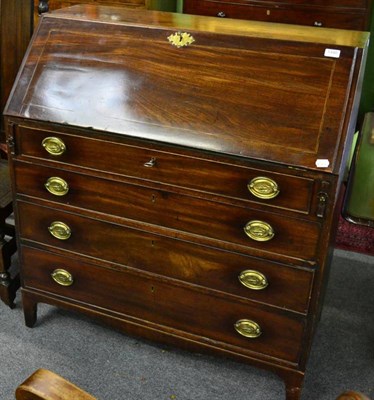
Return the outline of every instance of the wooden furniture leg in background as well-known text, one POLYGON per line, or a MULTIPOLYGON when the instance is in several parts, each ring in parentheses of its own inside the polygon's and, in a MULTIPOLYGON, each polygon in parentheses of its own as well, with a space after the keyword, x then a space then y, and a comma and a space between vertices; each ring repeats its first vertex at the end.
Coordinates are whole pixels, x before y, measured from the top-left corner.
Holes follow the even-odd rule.
POLYGON ((7 160, 0 160, 0 298, 4 303, 13 308, 17 289, 19 288, 20 284, 18 275, 12 279, 9 272, 9 268, 11 267, 11 256, 15 253, 17 248, 15 234, 15 229, 13 225, 7 223, 6 219, 11 215, 13 210, 12 205, 12 199, 10 186, 9 171, 7 160))

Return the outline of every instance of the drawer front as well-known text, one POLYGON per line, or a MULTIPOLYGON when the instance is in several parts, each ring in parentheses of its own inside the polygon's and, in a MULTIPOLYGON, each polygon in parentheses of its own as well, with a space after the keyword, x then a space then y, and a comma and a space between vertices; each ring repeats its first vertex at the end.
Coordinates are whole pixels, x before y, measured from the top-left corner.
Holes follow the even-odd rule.
POLYGON ((270 169, 250 168, 175 154, 153 148, 140 147, 94 139, 18 126, 17 145, 19 155, 30 159, 39 158, 60 163, 73 165, 150 181, 228 197, 296 211, 306 214, 310 212, 314 183, 313 179, 278 173, 270 169), (66 149, 62 155, 51 155, 42 147, 42 141, 48 137, 55 137, 62 141, 66 149), (259 177, 265 178, 276 185, 277 190, 273 192, 268 182, 264 192, 249 190, 247 186, 251 183, 255 185, 259 177))
POLYGON ((64 249, 68 251, 122 265, 129 269, 145 271, 214 290, 247 299, 303 313, 307 313, 313 278, 314 270, 292 267, 226 251, 148 233, 112 224, 105 224, 88 219, 69 216, 69 224, 74 224, 72 237, 67 240, 57 240, 48 233, 47 228, 53 215, 61 219, 61 214, 50 213, 47 209, 36 209, 43 214, 47 210, 47 218, 43 220, 40 215, 25 224, 23 215, 35 216, 35 208, 21 207, 21 224, 20 229, 21 237, 64 249), (79 232, 74 231, 77 225, 79 232))
POLYGON ((256 20, 267 22, 283 23, 305 25, 332 28, 362 30, 367 28, 366 23, 367 19, 364 10, 355 11, 350 8, 348 11, 341 8, 326 10, 304 7, 293 6, 288 8, 283 4, 274 6, 274 3, 262 6, 257 5, 247 5, 231 4, 227 2, 221 2, 206 0, 201 0, 189 3, 184 6, 184 13, 240 19, 256 20))
POLYGON ((200 336, 204 340, 214 340, 234 346, 236 351, 259 353, 297 363, 299 358, 300 348, 304 328, 303 319, 286 313, 278 314, 265 308, 259 308, 213 296, 209 293, 201 293, 146 277, 99 267, 79 262, 73 259, 42 252, 24 247, 22 254, 24 287, 41 290, 91 305, 97 306, 129 316, 200 336), (234 325, 242 319, 254 320, 260 327, 262 334, 256 338, 244 337, 236 331, 234 325), (54 276, 59 283, 55 282, 51 275, 55 270, 65 270, 64 274, 55 272, 54 276), (66 271, 70 274, 67 280, 66 271))
MULTIPOLYGON (((273 257, 284 257, 308 261, 316 259, 319 239, 320 227, 318 223, 258 211, 240 207, 235 207, 213 202, 130 185, 108 184, 105 191, 101 191, 101 180, 85 178, 85 183, 89 183, 91 190, 79 193, 79 181, 68 180, 69 184, 76 183, 77 193, 74 195, 74 186, 63 201, 70 206, 80 207, 127 218, 123 223, 144 229, 144 223, 154 225, 147 228, 168 236, 186 236, 197 235, 201 238, 191 239, 207 243, 213 239, 216 247, 226 247, 250 254, 254 252, 273 257)), ((81 221, 75 216, 51 209, 39 208, 33 205, 20 203, 20 214, 21 234, 44 241, 44 237, 52 239, 48 234, 48 227, 54 220, 61 220, 70 226, 77 246, 83 245, 80 240, 99 228, 103 224, 93 220, 81 221), (33 232, 35 226, 40 226, 40 232, 33 232)), ((61 196, 47 195, 45 197, 52 197, 57 202, 61 196)))

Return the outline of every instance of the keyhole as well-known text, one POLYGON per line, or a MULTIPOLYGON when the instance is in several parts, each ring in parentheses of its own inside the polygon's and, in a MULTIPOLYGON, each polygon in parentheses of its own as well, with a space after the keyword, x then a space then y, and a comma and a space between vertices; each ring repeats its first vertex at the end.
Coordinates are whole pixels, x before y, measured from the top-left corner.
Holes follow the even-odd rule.
POLYGON ((152 203, 155 203, 156 201, 156 195, 154 194, 152 194, 151 199, 152 203))
POLYGON ((148 162, 144 163, 144 166, 150 168, 154 167, 156 164, 156 158, 152 157, 148 162))

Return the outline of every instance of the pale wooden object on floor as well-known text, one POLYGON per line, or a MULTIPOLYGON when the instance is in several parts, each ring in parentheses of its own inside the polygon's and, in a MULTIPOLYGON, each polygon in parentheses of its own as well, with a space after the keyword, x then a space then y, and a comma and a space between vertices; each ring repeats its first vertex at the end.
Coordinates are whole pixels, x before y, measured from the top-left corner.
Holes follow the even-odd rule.
POLYGON ((369 398, 361 393, 356 392, 352 391, 347 391, 343 393, 336 399, 339 400, 370 400, 369 398))
MULTIPOLYGON (((16 393, 16 400, 98 400, 62 377, 46 369, 38 369, 17 388, 16 393)), ((348 391, 341 394, 336 400, 371 400, 367 397, 360 393, 352 391, 348 391)))
POLYGON ((92 400, 96 400, 95 398, 62 377, 46 369, 38 369, 16 389, 16 400, 92 400))

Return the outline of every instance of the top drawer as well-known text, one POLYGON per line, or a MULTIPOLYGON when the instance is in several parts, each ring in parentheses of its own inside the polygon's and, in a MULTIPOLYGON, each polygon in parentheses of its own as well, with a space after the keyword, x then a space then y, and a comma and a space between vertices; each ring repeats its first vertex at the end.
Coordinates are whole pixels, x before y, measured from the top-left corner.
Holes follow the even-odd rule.
POLYGON ((314 179, 279 173, 270 168, 260 168, 243 166, 220 162, 218 157, 213 160, 169 152, 166 147, 146 146, 121 143, 51 131, 18 126, 16 140, 17 156, 21 158, 34 159, 86 168, 98 171, 185 188, 190 190, 263 204, 273 207, 287 209, 309 215, 314 187, 314 179))

